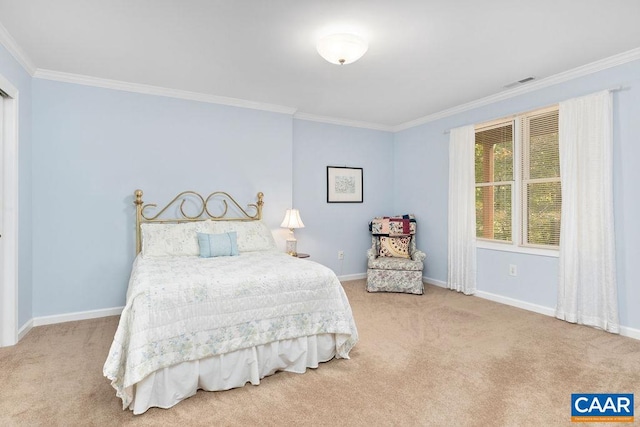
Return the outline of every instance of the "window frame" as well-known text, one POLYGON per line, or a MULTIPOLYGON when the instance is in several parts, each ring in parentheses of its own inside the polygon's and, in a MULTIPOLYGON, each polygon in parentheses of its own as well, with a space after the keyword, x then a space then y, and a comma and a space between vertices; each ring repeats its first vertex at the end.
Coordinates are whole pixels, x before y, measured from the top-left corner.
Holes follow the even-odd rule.
MULTIPOLYGON (((522 117, 544 114, 551 111, 558 110, 559 106, 557 104, 507 116, 498 119, 480 123, 475 126, 475 132, 511 123, 513 127, 513 181, 494 182, 490 185, 511 184, 512 188, 512 204, 511 221, 512 230, 511 241, 505 241, 476 237, 476 248, 499 251, 521 253, 551 257, 559 257, 559 247, 531 244, 525 243, 528 225, 522 202, 526 192, 525 185, 532 180, 526 181, 523 176, 524 159, 522 151, 525 147, 524 136, 522 126, 522 117)), ((482 185, 484 183, 475 183, 475 188, 482 185)), ((549 182, 552 180, 545 177, 544 182, 549 182)))
MULTIPOLYGON (((512 206, 511 213, 511 240, 506 240, 490 239, 476 236, 476 240, 481 240, 487 242, 494 242, 500 244, 512 244, 514 239, 514 232, 518 230, 514 228, 514 216, 513 202, 514 204, 513 190, 517 184, 515 164, 512 164, 512 180, 508 181, 491 181, 484 183, 475 183, 475 188, 482 187, 495 187, 508 185, 511 186, 511 202, 512 206)), ((515 119, 516 115, 511 117, 507 117, 483 123, 475 126, 475 134, 479 131, 488 131, 507 126, 511 123, 512 129, 512 136, 514 148, 514 151, 512 155, 512 163, 515 156, 515 137, 517 130, 515 122, 518 122, 515 119)))

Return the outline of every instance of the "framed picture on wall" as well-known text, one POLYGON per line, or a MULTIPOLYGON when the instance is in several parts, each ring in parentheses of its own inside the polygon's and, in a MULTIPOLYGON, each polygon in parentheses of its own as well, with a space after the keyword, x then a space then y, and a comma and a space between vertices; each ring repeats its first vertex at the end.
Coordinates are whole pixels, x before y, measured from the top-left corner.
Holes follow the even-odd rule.
POLYGON ((327 166, 327 203, 363 203, 363 169, 359 168, 335 166, 327 166))

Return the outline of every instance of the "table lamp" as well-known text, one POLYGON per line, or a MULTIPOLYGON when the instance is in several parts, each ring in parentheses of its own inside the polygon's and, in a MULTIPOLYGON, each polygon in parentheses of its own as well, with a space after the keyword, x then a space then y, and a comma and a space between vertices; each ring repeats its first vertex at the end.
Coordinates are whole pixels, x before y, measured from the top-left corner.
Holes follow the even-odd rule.
POLYGON ((305 228, 300 216, 298 209, 287 209, 281 227, 289 229, 289 236, 286 241, 286 251, 289 255, 293 256, 297 256, 297 252, 296 248, 297 244, 297 241, 294 235, 294 228, 305 228))

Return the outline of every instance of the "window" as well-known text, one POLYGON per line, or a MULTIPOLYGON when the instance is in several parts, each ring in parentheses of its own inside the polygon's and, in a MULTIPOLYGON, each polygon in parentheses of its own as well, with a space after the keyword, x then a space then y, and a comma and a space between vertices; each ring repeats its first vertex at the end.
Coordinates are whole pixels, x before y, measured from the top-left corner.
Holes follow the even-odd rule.
POLYGON ((554 106, 528 113, 483 124, 476 126, 475 146, 476 214, 476 237, 482 241, 509 243, 516 246, 557 249, 559 244, 561 198, 558 137, 558 107, 554 106))

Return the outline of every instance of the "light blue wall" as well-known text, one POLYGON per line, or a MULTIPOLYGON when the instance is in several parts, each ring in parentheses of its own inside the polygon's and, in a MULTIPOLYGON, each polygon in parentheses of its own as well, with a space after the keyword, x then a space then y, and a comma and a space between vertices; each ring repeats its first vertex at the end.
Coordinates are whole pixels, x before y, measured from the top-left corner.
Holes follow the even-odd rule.
POLYGON ((218 190, 228 191, 241 203, 253 202, 258 191, 265 193, 264 219, 269 226, 277 231, 285 209, 291 205, 292 183, 292 119, 289 115, 110 90, 38 79, 33 79, 33 237, 33 317, 122 306, 134 253, 134 221, 133 190, 144 189, 146 202, 167 202, 179 192, 189 189, 205 193, 218 190))
MULTIPOLYGON (((640 60, 560 84, 405 130, 395 135, 394 204, 397 210, 414 210, 419 219, 418 245, 427 252, 425 275, 439 281, 446 281, 447 265, 448 137, 443 132, 455 127, 481 122, 548 105, 574 97, 622 85, 625 89, 614 93, 614 203, 616 227, 617 271, 621 325, 639 329, 640 271, 635 264, 640 257, 640 205, 637 186, 640 181, 640 169, 637 165, 640 153, 640 60), (406 179, 406 169, 414 170, 414 179, 406 179)), ((555 309, 558 269, 557 258, 515 254, 478 249, 478 290, 555 309), (518 264, 518 277, 508 276, 509 263, 518 264)))
POLYGON ((448 148, 441 130, 436 127, 422 126, 408 129, 395 135, 394 144, 394 210, 400 212, 409 212, 416 215, 417 227, 417 247, 427 254, 423 274, 427 277, 443 280, 447 275, 447 195, 446 191, 448 168, 448 148))
MULTIPOLYGON (((221 189, 234 193, 241 202, 253 200, 257 191, 265 192, 265 220, 281 239, 287 234, 278 227, 286 207, 299 208, 306 228, 296 231, 300 250, 344 276, 366 272, 365 253, 370 243, 366 224, 373 216, 409 212, 417 214, 419 223, 418 246, 427 252, 425 276, 446 282, 447 254, 447 209, 448 137, 443 131, 539 107, 621 84, 628 88, 614 94, 614 194, 621 325, 640 329, 640 272, 632 264, 640 255, 640 210, 636 187, 640 174, 635 162, 640 156, 640 87, 640 61, 621 66, 396 133, 318 123, 280 114, 95 88, 31 78, 0 45, 0 72, 20 90, 20 187, 19 322, 21 326, 33 317, 122 306, 133 254, 133 219, 132 192, 136 187, 145 190, 145 201, 164 201, 186 188, 204 192, 221 189), (364 204, 326 204, 326 165, 364 167, 364 204), (345 251, 345 261, 337 260, 337 250, 345 251)), ((478 282, 479 290, 551 308, 556 306, 557 258, 478 250, 478 282), (507 276, 507 264, 518 264, 518 277, 507 276)))
POLYGON ((18 89, 19 115, 18 144, 19 170, 18 219, 19 223, 18 238, 19 251, 18 258, 18 326, 21 327, 32 318, 32 231, 31 225, 32 221, 32 145, 31 139, 32 119, 31 107, 32 103, 31 85, 32 81, 31 77, 0 43, 0 74, 18 89))
POLYGON ((293 128, 293 197, 294 207, 299 209, 305 228, 295 231, 299 252, 310 253, 313 260, 332 268, 338 276, 366 273, 366 252, 370 245, 370 235, 368 231, 368 221, 375 216, 392 214, 393 192, 393 134, 388 132, 334 125, 294 119, 293 128), (363 203, 327 203, 327 193, 326 166, 363 167, 363 203), (344 251, 344 261, 337 260, 338 250, 344 251))

